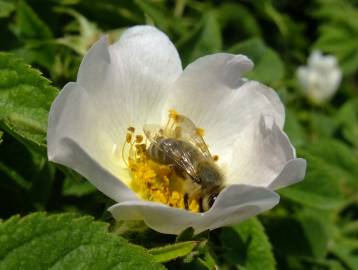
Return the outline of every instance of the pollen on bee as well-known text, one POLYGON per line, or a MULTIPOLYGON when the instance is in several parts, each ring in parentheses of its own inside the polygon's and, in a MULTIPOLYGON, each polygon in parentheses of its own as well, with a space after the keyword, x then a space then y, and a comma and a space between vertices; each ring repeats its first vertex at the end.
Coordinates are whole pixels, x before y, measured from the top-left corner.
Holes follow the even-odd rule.
MULTIPOLYGON (((185 209, 183 185, 184 180, 175 171, 174 167, 158 163, 152 160, 148 154, 148 146, 143 136, 134 134, 134 128, 130 127, 127 131, 124 144, 122 148, 122 157, 131 174, 132 179, 130 185, 133 190, 142 198, 150 201, 162 203, 172 207, 185 209)), ((189 201, 189 210, 195 212, 199 212, 199 204, 194 198, 189 201)))

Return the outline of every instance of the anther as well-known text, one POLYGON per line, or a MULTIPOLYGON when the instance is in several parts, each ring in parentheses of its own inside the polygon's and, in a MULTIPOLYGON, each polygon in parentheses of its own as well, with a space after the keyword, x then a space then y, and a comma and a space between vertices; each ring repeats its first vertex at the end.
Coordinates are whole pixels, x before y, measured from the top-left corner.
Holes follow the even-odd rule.
POLYGON ((136 143, 140 144, 138 143, 141 143, 143 140, 143 136, 141 135, 136 135, 136 141, 135 139, 136 143))
POLYGON ((219 156, 217 155, 215 155, 212 157, 214 161, 218 161, 219 160, 219 156))
POLYGON ((133 127, 129 127, 127 130, 132 133, 136 132, 135 131, 135 128, 133 127))
POLYGON ((132 141, 132 134, 131 133, 127 133, 126 138, 126 142, 129 143, 132 141))
POLYGON ((196 128, 196 135, 203 137, 205 133, 204 129, 200 128, 196 128))
POLYGON ((175 119, 178 115, 179 114, 175 111, 177 110, 171 109, 169 111, 169 118, 171 118, 175 119))

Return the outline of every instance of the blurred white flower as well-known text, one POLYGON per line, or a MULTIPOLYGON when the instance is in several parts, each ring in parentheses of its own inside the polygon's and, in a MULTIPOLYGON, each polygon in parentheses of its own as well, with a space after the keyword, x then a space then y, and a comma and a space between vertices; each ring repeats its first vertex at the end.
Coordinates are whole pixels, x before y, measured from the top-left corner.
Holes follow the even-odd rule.
MULTIPOLYGON (((283 105, 275 91, 257 82, 243 79, 240 75, 253 67, 252 63, 246 56, 221 53, 206 56, 198 59, 183 70, 177 50, 165 34, 152 26, 136 26, 127 30, 118 42, 108 46, 107 38, 103 38, 94 44, 82 61, 76 82, 70 82, 64 87, 52 106, 49 117, 48 136, 48 156, 50 160, 72 168, 84 176, 100 190, 118 203, 108 209, 117 220, 144 220, 148 226, 162 233, 178 234, 187 227, 193 227, 197 233, 207 230, 237 223, 272 207, 278 203, 279 197, 273 190, 293 184, 305 177, 306 161, 296 157, 295 151, 283 129, 285 115, 283 105), (221 158, 216 162, 226 177, 225 186, 209 211, 200 213, 170 206, 157 201, 168 201, 166 194, 157 189, 152 201, 142 199, 140 194, 133 192, 133 177, 154 180, 157 172, 148 164, 143 164, 139 171, 130 170, 122 149, 128 142, 133 146, 130 136, 126 138, 128 127, 136 132, 140 141, 143 135, 143 126, 148 123, 166 124, 168 109, 173 109, 189 118, 198 126, 205 130, 205 140, 212 152, 221 158)), ((182 194, 175 193, 180 200, 182 194)))
POLYGON ((324 56, 320 51, 314 51, 310 56, 308 60, 308 65, 299 67, 297 71, 297 75, 299 82, 303 89, 305 95, 313 102, 317 104, 321 104, 327 101, 333 97, 339 86, 342 78, 342 73, 337 63, 336 57, 332 55, 328 55, 324 56))

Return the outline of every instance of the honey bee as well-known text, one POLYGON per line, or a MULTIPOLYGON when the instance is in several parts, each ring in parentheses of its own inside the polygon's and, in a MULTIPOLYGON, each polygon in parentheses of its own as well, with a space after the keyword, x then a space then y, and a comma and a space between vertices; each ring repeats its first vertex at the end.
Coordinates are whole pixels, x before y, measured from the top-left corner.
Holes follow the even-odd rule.
POLYGON ((183 190, 184 194, 184 207, 189 210, 189 199, 196 199, 199 204, 200 212, 207 211, 212 206, 221 190, 223 189, 224 179, 223 175, 215 163, 215 159, 210 153, 208 147, 203 138, 203 130, 196 127, 194 123, 188 118, 182 115, 176 113, 169 116, 168 124, 163 128, 157 125, 144 125, 144 132, 150 143, 147 152, 150 158, 156 162, 167 165, 173 166, 175 171, 184 178, 183 190))

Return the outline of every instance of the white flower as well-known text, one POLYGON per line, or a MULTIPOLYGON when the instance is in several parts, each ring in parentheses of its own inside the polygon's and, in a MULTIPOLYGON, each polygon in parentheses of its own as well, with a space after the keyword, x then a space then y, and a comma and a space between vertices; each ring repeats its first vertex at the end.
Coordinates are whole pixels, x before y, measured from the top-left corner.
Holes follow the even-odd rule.
POLYGON ((295 183, 305 177, 306 161, 296 157, 295 150, 282 130, 285 116, 284 108, 277 94, 271 89, 257 82, 242 79, 241 74, 251 69, 253 64, 246 56, 221 53, 210 55, 200 58, 182 70, 181 62, 176 49, 166 35, 152 26, 136 26, 127 30, 115 44, 109 46, 106 38, 100 39, 90 50, 81 63, 76 82, 70 82, 64 87, 52 106, 49 117, 48 138, 48 156, 50 160, 72 168, 81 174, 105 194, 117 202, 109 210, 116 220, 144 220, 148 226, 162 233, 178 234, 187 227, 193 227, 197 233, 206 230, 237 223, 272 207, 278 203, 279 197, 273 190, 295 183), (208 144, 211 152, 219 155, 218 165, 226 175, 226 187, 219 195, 213 206, 207 212, 197 213, 183 209, 171 207, 161 203, 141 199, 130 187, 132 179, 131 173, 121 155, 121 150, 125 141, 128 127, 134 127, 137 132, 142 132, 143 126, 149 123, 164 124, 169 109, 173 109, 190 118, 197 126, 205 129, 205 140, 208 144))
POLYGON ((338 67, 336 58, 332 55, 328 55, 324 56, 320 51, 314 51, 310 56, 308 60, 308 65, 299 67, 297 71, 297 75, 299 82, 304 90, 304 94, 309 98, 316 104, 321 104, 329 100, 334 94, 337 90, 339 86, 341 81, 342 75, 340 68, 338 67))

